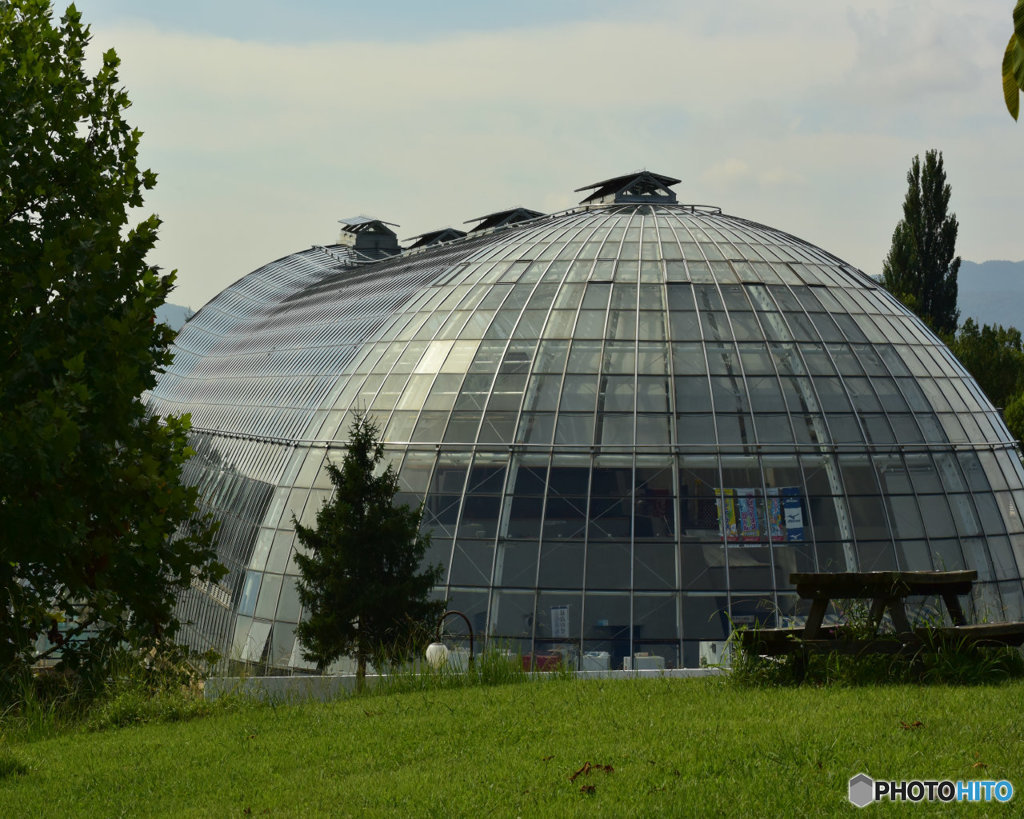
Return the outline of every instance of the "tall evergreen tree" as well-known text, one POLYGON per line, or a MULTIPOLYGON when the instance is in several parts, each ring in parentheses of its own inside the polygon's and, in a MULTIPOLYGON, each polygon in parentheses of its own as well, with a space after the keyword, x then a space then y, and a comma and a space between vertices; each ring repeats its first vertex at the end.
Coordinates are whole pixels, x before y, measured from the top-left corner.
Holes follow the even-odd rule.
POLYGON ((428 594, 440 578, 441 566, 420 569, 430 538, 419 531, 421 511, 393 504, 398 489, 397 474, 392 466, 375 475, 385 453, 376 424, 358 415, 351 426, 348 448, 340 468, 333 464, 326 466, 335 490, 334 498, 318 511, 315 529, 304 527, 293 519, 299 540, 309 553, 295 555, 301 575, 297 590, 309 617, 296 628, 305 659, 316 663, 321 670, 345 654, 356 657, 358 685, 363 686, 368 661, 379 663, 404 659, 416 635, 427 633, 444 609, 444 601, 431 601, 428 594))
POLYGON ((187 420, 148 416, 141 396, 172 357, 167 348, 173 333, 153 316, 173 286, 174 278, 145 262, 157 236, 158 218, 150 216, 129 227, 129 211, 142 205, 144 192, 155 185, 155 174, 138 166, 139 133, 122 117, 130 102, 119 81, 117 54, 107 50, 92 77, 83 68, 90 34, 73 5, 55 22, 49 0, 0 1, 0 597, 0 679, 35 660, 36 637, 47 634, 63 651, 63 662, 86 664, 103 674, 101 658, 112 647, 166 636, 174 629, 173 609, 178 592, 193 580, 219 577, 210 528, 195 520, 196 489, 181 485, 180 466, 190 453, 186 441, 187 420))
POLYGON ((895 228, 889 253, 883 264, 883 285, 926 322, 936 333, 949 335, 955 332, 959 315, 957 307, 957 276, 961 258, 954 257, 958 226, 956 215, 947 212, 952 189, 946 182, 941 151, 931 150, 926 153, 924 166, 916 155, 907 176, 908 190, 903 206, 903 218, 895 228))

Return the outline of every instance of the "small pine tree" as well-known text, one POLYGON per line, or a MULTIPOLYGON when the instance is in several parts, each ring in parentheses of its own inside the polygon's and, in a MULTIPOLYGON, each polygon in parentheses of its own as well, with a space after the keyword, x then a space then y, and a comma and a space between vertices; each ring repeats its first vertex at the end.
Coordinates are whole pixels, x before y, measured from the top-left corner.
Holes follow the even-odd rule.
POLYGON ((956 331, 959 313, 957 308, 959 257, 954 258, 958 224, 955 214, 947 213, 952 189, 946 182, 941 151, 927 151, 923 168, 919 157, 915 156, 907 176, 908 188, 903 207, 904 216, 894 231, 891 248, 883 264, 883 285, 919 316, 939 335, 949 335, 956 331))
POLYGON ((300 599, 309 617, 296 628, 305 659, 316 663, 320 670, 344 655, 356 657, 358 686, 364 686, 367 662, 397 661, 406 656, 417 635, 426 633, 443 611, 444 602, 429 600, 430 591, 440 578, 441 566, 420 569, 430 536, 419 532, 421 510, 393 504, 398 487, 396 472, 392 466, 374 475, 385 454, 377 425, 358 414, 351 425, 348 449, 340 468, 330 463, 327 467, 336 495, 318 511, 315 529, 304 527, 292 518, 298 537, 309 553, 295 555, 301 578, 298 585, 300 599))

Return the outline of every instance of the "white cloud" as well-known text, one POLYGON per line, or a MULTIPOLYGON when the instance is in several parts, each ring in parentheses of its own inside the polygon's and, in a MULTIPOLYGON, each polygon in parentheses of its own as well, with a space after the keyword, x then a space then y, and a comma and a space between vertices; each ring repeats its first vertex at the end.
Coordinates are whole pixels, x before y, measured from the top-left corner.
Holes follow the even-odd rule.
POLYGON ((754 165, 740 158, 732 157, 711 166, 701 174, 700 180, 708 186, 723 189, 753 186, 778 189, 785 188, 790 190, 804 184, 805 178, 795 169, 777 165, 772 166, 754 165))
POLYGON ((368 42, 345 38, 303 46, 247 42, 132 26, 94 31, 97 46, 115 45, 123 60, 122 78, 136 104, 131 120, 144 129, 143 160, 161 174, 149 204, 166 219, 156 261, 182 270, 177 299, 197 306, 249 270, 282 254, 334 238, 337 218, 366 211, 400 223, 406 237, 516 203, 551 211, 576 203, 573 187, 642 166, 681 177, 680 199, 711 203, 803 236, 873 272, 888 247, 911 157, 931 147, 944 148, 965 258, 1024 257, 1008 201, 1020 184, 1018 153, 1024 134, 1002 109, 998 67, 1011 19, 992 4, 870 1, 844 4, 793 0, 768 4, 745 0, 720 7, 694 3, 646 4, 639 18, 436 37, 415 42, 368 42))

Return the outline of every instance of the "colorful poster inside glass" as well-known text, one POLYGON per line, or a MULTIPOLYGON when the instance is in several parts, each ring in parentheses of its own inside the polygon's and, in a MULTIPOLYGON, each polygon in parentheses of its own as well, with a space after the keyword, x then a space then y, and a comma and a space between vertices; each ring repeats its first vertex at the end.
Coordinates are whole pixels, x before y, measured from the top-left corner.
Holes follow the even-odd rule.
POLYGON ((728 488, 724 490, 716 490, 718 513, 718 529, 731 545, 771 542, 804 541, 804 516, 799 487, 768 488, 767 507, 761 500, 761 490, 756 488, 728 488))

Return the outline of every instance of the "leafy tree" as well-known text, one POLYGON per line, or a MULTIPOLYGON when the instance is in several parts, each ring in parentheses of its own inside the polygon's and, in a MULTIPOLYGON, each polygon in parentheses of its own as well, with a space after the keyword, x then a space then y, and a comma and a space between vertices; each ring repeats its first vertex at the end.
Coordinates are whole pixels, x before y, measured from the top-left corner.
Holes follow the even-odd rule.
POLYGON ((143 191, 153 187, 156 175, 137 166, 140 133, 122 119, 130 99, 118 85, 118 57, 108 50, 94 78, 82 66, 90 34, 73 5, 56 23, 48 0, 0 1, 0 592, 0 672, 24 668, 33 660, 37 636, 48 634, 63 652, 63 663, 80 666, 126 640, 134 645, 173 634, 175 596, 196 575, 203 579, 219 577, 209 525, 194 518, 196 491, 180 483, 180 466, 191 453, 186 444, 187 418, 148 416, 141 397, 169 361, 170 329, 154 320, 154 308, 163 303, 175 280, 144 261, 155 241, 159 221, 151 216, 129 229, 129 210, 143 204, 143 191))
POLYGON ((428 594, 440 578, 441 566, 419 569, 429 543, 429 535, 419 532, 421 510, 393 504, 398 487, 397 474, 392 466, 376 475, 384 454, 377 425, 358 414, 351 425, 347 451, 340 468, 330 463, 327 467, 336 495, 318 511, 315 529, 304 527, 292 518, 300 541, 310 553, 295 555, 301 576, 298 586, 300 599, 310 617, 296 628, 305 659, 322 669, 344 655, 355 655, 359 687, 364 684, 367 662, 399 661, 406 655, 412 641, 438 620, 445 602, 429 600, 428 594))
POLYGON ((1014 31, 1011 33, 1002 64, 1002 72, 1004 96, 1007 108, 1014 119, 1018 119, 1019 113, 1019 100, 1020 92, 1024 90, 1024 0, 1018 0, 1013 12, 1014 31))
POLYGON ((972 375, 992 402, 998 406, 1006 406, 1009 401, 1024 389, 1024 345, 1020 331, 1014 327, 1005 328, 1000 325, 983 325, 979 327, 973 319, 968 319, 951 342, 949 347, 972 375))
POLYGON ((923 168, 919 157, 915 156, 907 176, 908 188, 903 207, 903 217, 894 231, 891 248, 883 264, 883 285, 940 334, 951 334, 956 330, 959 313, 957 309, 957 276, 961 258, 954 257, 958 226, 956 215, 947 213, 951 191, 946 181, 941 151, 927 151, 923 168))
POLYGON ((1024 441, 1024 390, 1007 401, 1002 410, 1003 417, 1009 431, 1019 443, 1024 441))
POLYGON ((1020 331, 1013 327, 1005 328, 999 325, 984 325, 979 327, 973 319, 968 319, 949 343, 950 348, 975 379, 993 404, 1002 408, 1005 421, 1011 433, 1020 441, 1024 435, 1024 342, 1020 331))

